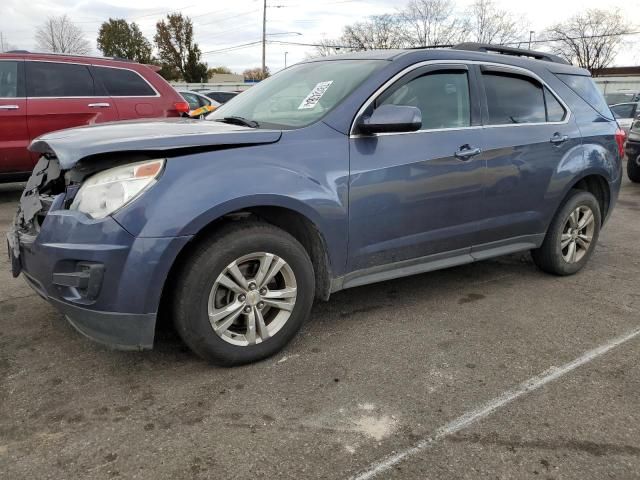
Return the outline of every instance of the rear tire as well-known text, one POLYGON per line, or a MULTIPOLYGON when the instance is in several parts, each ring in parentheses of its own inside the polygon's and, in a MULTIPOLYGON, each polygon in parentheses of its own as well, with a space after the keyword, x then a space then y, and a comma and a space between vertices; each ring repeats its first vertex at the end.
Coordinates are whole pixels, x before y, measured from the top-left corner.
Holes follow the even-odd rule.
POLYGON ((632 182, 636 183, 640 183, 640 155, 634 159, 630 158, 627 159, 627 171, 628 177, 632 182))
POLYGON ((531 251, 533 259, 537 266, 545 272, 561 276, 571 275, 576 273, 582 269, 592 254, 598 239, 601 225, 601 214, 599 204, 594 195, 588 192, 577 190, 572 190, 568 198, 556 214, 549 228, 544 241, 540 248, 531 251))
POLYGON ((209 362, 222 366, 234 366, 257 361, 277 353, 293 338, 309 315, 315 294, 315 283, 313 265, 304 247, 288 233, 269 224, 252 221, 240 221, 223 226, 216 234, 198 244, 181 269, 177 278, 174 307, 174 323, 181 338, 198 355, 209 362))

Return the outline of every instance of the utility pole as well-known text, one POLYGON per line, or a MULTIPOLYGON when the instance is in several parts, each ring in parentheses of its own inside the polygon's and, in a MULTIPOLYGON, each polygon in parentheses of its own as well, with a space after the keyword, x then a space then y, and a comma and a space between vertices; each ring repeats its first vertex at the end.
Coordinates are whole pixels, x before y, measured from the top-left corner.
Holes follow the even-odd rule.
POLYGON ((262 48, 262 74, 263 80, 266 76, 266 28, 267 4, 267 0, 264 0, 263 5, 263 25, 262 48))
POLYGON ((529 38, 528 47, 529 51, 531 48, 532 38, 534 33, 535 33, 534 31, 530 31, 529 34, 529 38))
POLYGON ((288 53, 286 50, 284 53, 284 67, 286 70, 287 66, 287 57, 288 53))

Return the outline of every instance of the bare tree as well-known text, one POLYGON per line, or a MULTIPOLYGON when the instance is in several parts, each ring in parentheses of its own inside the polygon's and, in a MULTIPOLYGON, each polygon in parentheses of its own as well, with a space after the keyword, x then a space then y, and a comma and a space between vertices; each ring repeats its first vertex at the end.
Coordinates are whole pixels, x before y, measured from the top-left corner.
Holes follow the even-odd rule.
POLYGON ((401 48, 405 46, 405 41, 401 26, 401 22, 398 16, 389 14, 373 16, 365 21, 355 23, 345 27, 340 42, 349 49, 355 51, 379 49, 386 49, 401 48))
POLYGON ((313 54, 308 56, 310 58, 314 56, 318 57, 322 57, 334 55, 346 52, 350 50, 342 47, 342 39, 331 39, 323 38, 317 42, 313 54))
POLYGON ((522 37, 524 28, 518 19, 512 13, 498 8, 493 0, 476 0, 469 8, 467 12, 469 30, 467 40, 482 43, 503 44, 514 42, 522 37))
POLYGON ((554 40, 551 44, 551 49, 557 54, 571 62, 596 74, 598 70, 606 67, 612 63, 615 58, 618 49, 623 42, 623 34, 631 32, 633 27, 627 22, 619 10, 612 10, 590 9, 576 15, 565 22, 556 24, 547 30, 546 37, 554 40))
POLYGON ((67 15, 63 15, 59 17, 49 17, 38 29, 35 36, 37 48, 41 51, 59 53, 82 54, 87 54, 91 52, 91 46, 84 36, 80 28, 71 21, 67 15))
POLYGON ((456 13, 456 3, 451 0, 411 0, 400 13, 403 25, 404 39, 407 44, 412 47, 453 45, 462 41, 468 28, 466 21, 456 13))

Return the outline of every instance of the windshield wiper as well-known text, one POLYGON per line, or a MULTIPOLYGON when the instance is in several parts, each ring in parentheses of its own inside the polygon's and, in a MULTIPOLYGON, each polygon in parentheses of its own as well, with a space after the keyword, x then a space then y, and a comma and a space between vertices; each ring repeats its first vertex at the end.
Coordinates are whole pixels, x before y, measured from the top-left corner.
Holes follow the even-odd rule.
POLYGON ((251 128, 259 128, 259 124, 257 121, 244 118, 240 116, 228 116, 221 119, 216 119, 215 121, 226 123, 233 124, 250 127, 251 128))

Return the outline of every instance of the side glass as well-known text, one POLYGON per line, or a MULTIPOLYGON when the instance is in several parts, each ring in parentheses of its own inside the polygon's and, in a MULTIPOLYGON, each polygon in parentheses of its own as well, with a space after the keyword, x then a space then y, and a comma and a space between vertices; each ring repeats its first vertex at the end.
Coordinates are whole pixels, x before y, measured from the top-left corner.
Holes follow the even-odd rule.
POLYGON ((456 128, 470 126, 471 122, 470 113, 470 99, 468 75, 466 71, 438 71, 423 75, 397 87, 384 94, 376 103, 376 108, 382 105, 412 106, 420 109, 422 114, 422 130, 433 129, 456 128))

